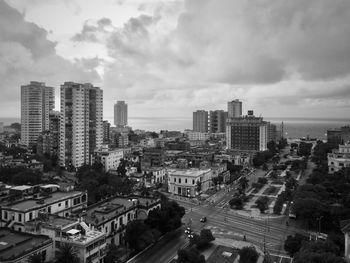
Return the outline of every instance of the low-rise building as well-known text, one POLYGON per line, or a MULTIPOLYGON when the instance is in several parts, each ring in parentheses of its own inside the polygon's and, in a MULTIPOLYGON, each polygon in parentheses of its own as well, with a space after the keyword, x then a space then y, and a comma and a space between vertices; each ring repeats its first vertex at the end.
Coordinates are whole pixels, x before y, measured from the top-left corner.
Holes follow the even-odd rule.
POLYGON ((161 206, 159 199, 149 198, 135 196, 133 197, 114 197, 103 201, 88 207, 84 221, 90 226, 106 234, 106 240, 108 244, 113 243, 119 245, 124 243, 125 228, 128 222, 137 219, 146 219, 149 211, 161 206))
POLYGON ((165 183, 166 181, 166 169, 162 167, 150 167, 144 169, 143 172, 146 177, 146 179, 149 179, 151 184, 161 183, 165 183))
POLYGON ((21 200, 10 202, 1 206, 1 213, 0 226, 9 228, 20 231, 24 231, 24 223, 30 221, 39 217, 42 213, 55 214, 66 217, 75 212, 81 211, 87 207, 87 192, 77 191, 63 192, 59 191, 51 193, 45 192, 35 194, 31 197, 27 197, 21 200))
POLYGON ((103 262, 106 252, 106 243, 105 234, 100 231, 95 230, 90 227, 83 221, 76 219, 60 217, 55 215, 44 214, 39 218, 25 223, 25 231, 30 233, 48 235, 54 242, 54 251, 57 251, 63 244, 67 243, 71 245, 77 253, 80 263, 96 263, 103 262))
POLYGON ((53 246, 53 241, 48 236, 42 235, 37 235, 15 231, 7 228, 0 228, 0 262, 5 263, 24 263, 29 262, 29 257, 33 255, 37 254, 41 255, 43 262, 47 262, 54 259, 53 246))
POLYGON ((328 153, 328 160, 329 174, 332 174, 340 170, 345 167, 350 167, 350 144, 346 144, 342 145, 339 145, 339 148, 331 153, 328 153))
POLYGON ((193 141, 204 141, 209 139, 210 137, 211 136, 207 133, 201 132, 196 131, 186 130, 185 133, 188 139, 188 140, 193 141))
POLYGON ((120 164, 120 160, 123 159, 124 155, 124 149, 119 148, 115 149, 109 149, 108 145, 103 145, 101 148, 95 151, 95 161, 99 162, 103 165, 105 172, 107 172, 111 170, 116 170, 120 164))
POLYGON ((168 182, 168 191, 173 194, 185 196, 194 197, 200 192, 203 192, 209 189, 212 185, 213 172, 212 169, 204 169, 202 170, 194 168, 189 169, 171 169, 167 170, 168 182), (197 191, 199 187, 197 186, 200 185, 200 191, 197 191))

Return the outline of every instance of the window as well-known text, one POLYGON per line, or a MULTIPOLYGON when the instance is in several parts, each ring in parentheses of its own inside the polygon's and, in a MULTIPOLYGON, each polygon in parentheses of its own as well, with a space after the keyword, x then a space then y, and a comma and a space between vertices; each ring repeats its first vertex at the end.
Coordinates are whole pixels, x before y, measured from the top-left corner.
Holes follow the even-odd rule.
POLYGON ((8 217, 8 212, 6 211, 4 211, 4 219, 7 219, 8 217))
POLYGON ((185 179, 185 183, 187 184, 187 179, 185 179))
POLYGON ((51 206, 48 206, 48 213, 51 214, 51 206))
POLYGON ((86 202, 87 198, 86 194, 85 196, 84 194, 82 197, 82 202, 86 202))
POLYGON ((65 206, 68 207, 68 200, 65 201, 65 206))
POLYGON ((179 178, 179 182, 181 185, 181 178, 179 178))
POLYGON ((58 203, 58 207, 61 207, 61 203, 58 203))
POLYGON ((29 215, 29 220, 32 220, 33 218, 32 212, 30 212, 29 215))
POLYGON ((21 222, 22 222, 22 214, 18 214, 18 221, 21 222))
POLYGON ((123 223, 123 218, 121 216, 119 219, 119 224, 122 225, 123 223))
POLYGON ((174 181, 176 184, 176 178, 174 176, 174 181))
POLYGON ((128 213, 127 216, 127 220, 129 223, 130 219, 130 213, 128 213))
POLYGON ((194 185, 195 184, 195 180, 192 180, 192 184, 194 185))

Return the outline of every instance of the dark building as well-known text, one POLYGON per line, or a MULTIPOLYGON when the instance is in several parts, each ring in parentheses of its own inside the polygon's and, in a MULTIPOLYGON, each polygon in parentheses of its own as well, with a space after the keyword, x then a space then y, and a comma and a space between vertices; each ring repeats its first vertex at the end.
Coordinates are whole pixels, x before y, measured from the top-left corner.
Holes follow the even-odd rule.
POLYGON ((165 157, 165 152, 164 148, 145 148, 141 159, 141 167, 142 169, 152 167, 160 167, 164 165, 165 157))
POLYGON ((110 128, 111 124, 107 121, 105 121, 107 120, 103 121, 103 143, 105 144, 109 144, 110 142, 110 128))
POLYGON ((350 141, 350 126, 344 126, 339 129, 337 129, 327 130, 327 142, 337 144, 342 144, 346 143, 350 141))
POLYGON ((221 110, 216 110, 214 111, 210 111, 209 118, 209 132, 212 133, 225 133, 226 127, 226 122, 228 114, 225 111, 221 110))
POLYGON ((227 149, 242 151, 263 151, 267 149, 267 143, 269 139, 269 131, 269 127, 270 123, 263 121, 263 117, 254 117, 252 112, 248 112, 247 116, 236 118, 232 118, 227 122, 226 137, 227 149))

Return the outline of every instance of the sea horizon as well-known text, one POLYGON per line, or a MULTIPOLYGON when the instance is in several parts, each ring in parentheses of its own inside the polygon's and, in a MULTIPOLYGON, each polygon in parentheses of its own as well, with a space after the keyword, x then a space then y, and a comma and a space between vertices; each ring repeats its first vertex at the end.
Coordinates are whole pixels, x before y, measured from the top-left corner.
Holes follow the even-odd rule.
MULTIPOLYGON (((328 118, 306 117, 264 117, 265 120, 277 125, 277 129, 280 130, 282 121, 284 125, 284 136, 287 138, 300 138, 309 136, 310 138, 325 139, 327 130, 334 129, 350 125, 350 119, 344 118, 328 118)), ((192 118, 172 117, 155 117, 136 116, 128 118, 128 126, 132 127, 135 131, 137 129, 149 131, 157 131, 164 130, 183 131, 186 129, 192 129, 192 118)), ((0 116, 0 122, 3 122, 5 126, 15 122, 20 122, 20 118, 13 117, 1 118, 0 116)), ((113 118, 107 117, 103 119, 109 121, 113 126, 113 118)))

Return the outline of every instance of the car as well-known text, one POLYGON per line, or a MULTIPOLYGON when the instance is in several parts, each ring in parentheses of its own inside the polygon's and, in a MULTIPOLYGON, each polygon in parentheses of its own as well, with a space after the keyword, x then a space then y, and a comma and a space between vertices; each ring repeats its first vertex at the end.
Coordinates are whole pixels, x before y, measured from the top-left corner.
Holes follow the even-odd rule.
POLYGON ((185 230, 185 234, 189 234, 193 232, 192 231, 190 227, 187 227, 185 230))
POLYGON ((204 222, 203 223, 207 221, 207 218, 206 217, 202 217, 200 220, 200 222, 204 222))

